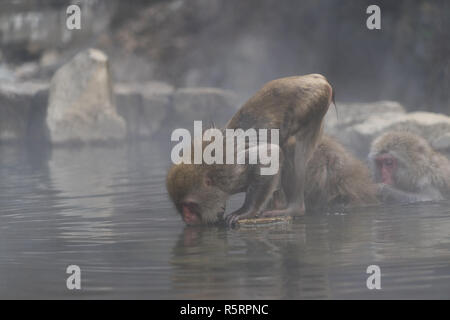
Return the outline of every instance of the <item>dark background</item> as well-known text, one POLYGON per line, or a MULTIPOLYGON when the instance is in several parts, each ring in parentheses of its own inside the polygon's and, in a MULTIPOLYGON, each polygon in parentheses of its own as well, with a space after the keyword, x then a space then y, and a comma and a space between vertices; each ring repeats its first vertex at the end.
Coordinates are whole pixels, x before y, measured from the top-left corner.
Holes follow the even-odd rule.
MULTIPOLYGON (((162 80, 177 86, 211 86, 234 90, 243 97, 251 94, 265 82, 271 79, 294 74, 319 73, 325 74, 336 89, 338 101, 371 101, 383 99, 398 100, 410 110, 425 110, 450 114, 450 1, 403 0, 391 1, 319 0, 175 0, 145 1, 141 0, 123 1, 114 0, 56 1, 2 1, 0 5, 0 62, 14 68, 25 62, 36 61, 48 50, 57 50, 63 60, 85 47, 93 46, 102 49, 110 56, 115 80, 124 81, 162 80), (32 12, 45 15, 40 30, 49 30, 46 36, 34 40, 24 35, 15 37, 10 22, 14 15, 32 12), (65 43, 53 28, 65 28, 65 9, 69 3, 79 3, 82 9, 82 30, 65 43), (366 25, 366 7, 376 3, 381 9, 381 30, 367 30, 366 25), (49 12, 61 12, 60 27, 45 16, 49 12)), ((50 77, 51 71, 39 73, 36 77, 50 77)))

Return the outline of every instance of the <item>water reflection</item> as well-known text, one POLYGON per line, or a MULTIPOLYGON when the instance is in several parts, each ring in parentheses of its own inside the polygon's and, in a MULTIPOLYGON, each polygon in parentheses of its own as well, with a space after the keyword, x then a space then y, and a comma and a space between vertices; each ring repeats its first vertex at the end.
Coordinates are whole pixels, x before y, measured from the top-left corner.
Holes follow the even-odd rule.
MULTIPOLYGON (((379 208, 360 208, 345 212, 320 213, 296 219, 293 223, 235 230, 213 227, 185 227, 167 197, 165 190, 165 173, 168 167, 169 151, 155 147, 151 142, 113 148, 39 149, 0 147, 0 298, 115 298, 238 299, 271 298, 279 299, 380 298, 450 298, 450 202, 379 208), (78 264, 82 271, 82 291, 70 291, 65 288, 66 267, 71 264, 78 264), (382 291, 366 289, 366 267, 372 264, 378 264, 382 271, 382 291)), ((229 206, 236 207, 242 199, 234 199, 229 206)))

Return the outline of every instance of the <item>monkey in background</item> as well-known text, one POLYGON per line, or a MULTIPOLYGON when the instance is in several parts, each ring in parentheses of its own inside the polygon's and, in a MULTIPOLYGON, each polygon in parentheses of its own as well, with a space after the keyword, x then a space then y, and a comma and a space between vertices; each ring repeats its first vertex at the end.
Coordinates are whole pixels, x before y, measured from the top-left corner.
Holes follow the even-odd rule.
POLYGON ((374 140, 371 146, 369 157, 370 166, 375 180, 378 184, 378 194, 381 201, 389 204, 450 199, 450 161, 443 155, 433 150, 426 140, 410 132, 393 131, 383 134, 374 140))
POLYGON ((338 208, 370 205, 377 204, 376 186, 372 181, 369 168, 362 162, 345 149, 343 146, 330 136, 324 135, 310 160, 308 161, 307 168, 305 198, 305 204, 308 210, 314 210, 322 208, 338 208))
POLYGON ((261 165, 221 164, 187 164, 183 163, 172 166, 167 175, 166 185, 170 197, 186 223, 192 225, 218 222, 223 217, 226 202, 230 195, 244 191, 246 195, 243 206, 226 217, 227 224, 232 225, 239 219, 260 216, 270 216, 303 214, 305 210, 304 193, 306 165, 322 133, 323 119, 332 99, 332 87, 322 75, 312 74, 304 76, 296 76, 270 81, 245 103, 226 125, 226 129, 279 129, 280 170, 274 175, 259 175, 261 165), (281 179, 289 188, 284 188, 287 206, 265 211, 276 190, 280 188, 281 179), (282 179, 283 165, 285 157, 293 157, 288 161, 291 165, 289 174, 282 179), (289 151, 285 150, 290 137, 295 137, 295 147, 289 151))
MULTIPOLYGON (((326 209, 340 209, 350 207, 373 205, 378 204, 377 195, 377 186, 372 182, 372 178, 368 167, 344 148, 338 141, 331 137, 324 134, 320 140, 313 154, 307 163, 305 185, 305 203, 306 211, 314 211, 326 209)), ((274 197, 272 205, 276 207, 283 206, 283 195, 278 190, 274 197)), ((283 177, 290 174, 288 162, 284 167, 283 177)), ((294 147, 293 141, 291 140, 289 146, 294 147)), ((290 156, 285 159, 292 159, 290 156)))

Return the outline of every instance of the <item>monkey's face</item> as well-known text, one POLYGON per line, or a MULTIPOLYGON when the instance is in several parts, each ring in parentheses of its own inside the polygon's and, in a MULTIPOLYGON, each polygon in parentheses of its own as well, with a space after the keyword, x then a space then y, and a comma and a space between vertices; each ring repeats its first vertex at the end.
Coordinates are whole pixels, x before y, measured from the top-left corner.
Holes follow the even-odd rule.
POLYGON ((189 225, 210 224, 216 223, 223 218, 227 197, 226 193, 211 184, 210 180, 205 179, 205 185, 201 186, 196 190, 193 191, 183 198, 177 206, 184 222, 189 225))
POLYGON ((398 166, 398 162, 396 158, 390 153, 383 153, 376 156, 375 160, 376 172, 376 176, 377 182, 381 182, 393 186, 395 181, 395 175, 398 166))
POLYGON ((169 194, 184 222, 189 225, 210 224, 215 223, 222 219, 228 194, 220 189, 213 181, 214 175, 205 167, 201 165, 180 164, 172 166, 168 173, 167 180, 167 189, 169 194))

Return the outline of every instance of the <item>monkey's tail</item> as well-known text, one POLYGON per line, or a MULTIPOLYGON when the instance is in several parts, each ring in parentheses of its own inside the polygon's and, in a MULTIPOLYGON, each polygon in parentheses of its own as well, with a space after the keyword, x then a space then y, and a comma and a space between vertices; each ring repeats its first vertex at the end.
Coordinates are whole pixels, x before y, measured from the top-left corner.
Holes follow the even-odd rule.
POLYGON ((338 110, 335 100, 335 91, 333 87, 332 92, 332 101, 335 108, 336 114, 337 119, 339 119, 338 110))

